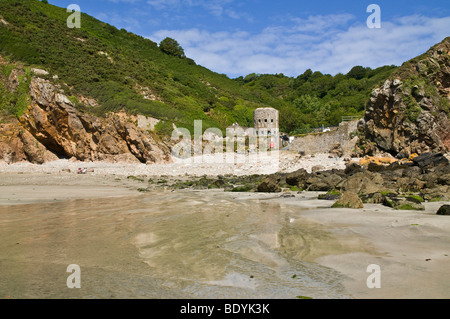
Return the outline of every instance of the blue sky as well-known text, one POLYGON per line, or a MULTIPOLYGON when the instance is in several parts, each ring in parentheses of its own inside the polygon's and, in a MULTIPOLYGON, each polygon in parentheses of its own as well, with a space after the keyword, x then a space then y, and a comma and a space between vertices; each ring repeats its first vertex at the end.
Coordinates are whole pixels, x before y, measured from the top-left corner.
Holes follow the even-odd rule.
POLYGON ((346 1, 326 0, 280 0, 276 1, 258 0, 70 0, 49 0, 51 4, 66 7, 70 4, 78 4, 82 11, 119 28, 123 28, 157 42, 168 36, 176 39, 183 47, 187 56, 213 71, 235 77, 252 73, 283 73, 290 76, 297 76, 309 68, 313 70, 331 74, 346 73, 355 65, 369 66, 373 68, 388 64, 397 65, 426 51, 431 46, 450 36, 450 0, 389 0, 350 0, 346 1), (377 4, 381 9, 381 29, 368 29, 366 22, 371 13, 366 13, 369 4, 377 4))

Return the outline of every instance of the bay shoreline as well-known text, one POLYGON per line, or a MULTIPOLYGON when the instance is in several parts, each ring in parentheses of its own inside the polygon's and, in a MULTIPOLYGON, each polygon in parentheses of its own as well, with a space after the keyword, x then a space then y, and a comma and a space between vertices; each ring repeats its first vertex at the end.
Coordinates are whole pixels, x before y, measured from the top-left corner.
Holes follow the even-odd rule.
MULTIPOLYGON (((298 237, 283 235, 278 231, 271 231, 270 236, 271 254, 282 252, 285 257, 293 260, 316 263, 339 273, 345 278, 341 282, 348 298, 449 298, 450 288, 450 217, 435 215, 437 209, 446 202, 435 202, 425 203, 425 211, 399 211, 377 204, 366 204, 363 209, 330 208, 334 201, 318 200, 316 196, 322 192, 303 192, 287 191, 275 194, 228 192, 219 189, 211 190, 200 190, 186 189, 176 190, 165 187, 152 188, 146 192, 139 192, 143 184, 147 186, 148 180, 121 175, 105 175, 92 173, 83 175, 59 171, 55 174, 38 172, 0 172, 0 208, 6 213, 9 207, 21 208, 25 211, 37 204, 52 204, 84 200, 101 201, 150 199, 180 197, 198 198, 199 204, 192 207, 200 207, 202 197, 218 202, 231 200, 240 203, 257 203, 263 207, 271 207, 275 219, 283 217, 282 221, 273 222, 276 227, 304 227, 308 224, 314 225, 313 229, 304 240, 312 242, 306 246, 305 241, 287 245, 298 237), (369 275, 366 268, 372 264, 380 265, 381 271, 381 289, 368 289, 366 281, 369 275), (327 235, 315 237, 314 232, 327 235)), ((212 214, 221 206, 211 201, 211 206, 205 209, 212 214)), ((190 180, 191 176, 181 175, 172 178, 190 180)), ((183 205, 178 202, 173 210, 180 210, 183 205)), ((39 224, 39 216, 34 216, 34 222, 39 224)), ((253 252, 254 258, 263 258, 257 253, 253 252)), ((326 295, 319 295, 314 297, 324 298, 331 297, 326 295)), ((3 227, 13 227, 3 223, 3 227)), ((249 213, 242 211, 243 216, 249 213)), ((277 299, 276 295, 269 296, 277 299)))

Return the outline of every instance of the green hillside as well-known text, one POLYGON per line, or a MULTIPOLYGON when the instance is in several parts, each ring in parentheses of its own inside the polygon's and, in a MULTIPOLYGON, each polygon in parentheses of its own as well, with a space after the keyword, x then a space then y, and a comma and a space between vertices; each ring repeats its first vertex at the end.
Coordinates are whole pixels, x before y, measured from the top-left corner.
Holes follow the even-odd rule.
MULTIPOLYGON (((362 115, 371 90, 377 84, 389 76, 394 67, 383 67, 375 70, 359 67, 354 68, 349 74, 332 76, 309 70, 295 79, 281 75, 253 75, 230 80, 226 75, 214 73, 181 54, 175 57, 150 40, 104 23, 86 14, 82 14, 81 29, 67 27, 66 22, 69 15, 66 10, 37 0, 1 0, 0 5, 0 16, 7 23, 0 23, 0 53, 6 60, 24 63, 29 69, 33 67, 44 69, 51 73, 45 77, 59 85, 80 110, 99 115, 123 109, 131 113, 139 113, 172 122, 181 127, 192 128, 194 119, 203 119, 205 129, 210 126, 223 128, 235 122, 251 127, 253 110, 258 107, 275 107, 281 111, 281 129, 290 132, 323 124, 332 125, 339 123, 342 115, 362 115), (95 106, 84 105, 83 98, 92 98, 97 102, 95 106)), ((11 110, 19 116, 22 108, 7 105, 19 101, 19 97, 7 98, 5 93, 0 105, 3 110, 11 110)), ((3 75, 8 77, 8 70, 3 67, 3 75)))
POLYGON ((251 74, 243 78, 237 79, 243 86, 255 94, 263 96, 262 102, 272 104, 274 98, 279 101, 280 117, 284 129, 288 132, 306 132, 310 127, 330 126, 338 124, 344 116, 358 116, 363 117, 365 106, 369 100, 372 89, 378 84, 386 79, 397 67, 393 66, 386 66, 374 69, 355 66, 347 75, 339 74, 333 76, 309 70, 295 78, 290 78, 283 75, 261 75, 251 74))

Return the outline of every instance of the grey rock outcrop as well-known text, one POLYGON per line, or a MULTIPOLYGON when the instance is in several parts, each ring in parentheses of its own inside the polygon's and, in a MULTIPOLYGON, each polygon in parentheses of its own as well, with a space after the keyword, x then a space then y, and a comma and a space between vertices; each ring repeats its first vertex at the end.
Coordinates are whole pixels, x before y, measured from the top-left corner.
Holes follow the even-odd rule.
POLYGON ((425 54, 405 63, 381 86, 374 90, 366 107, 364 122, 358 125, 359 135, 363 137, 359 143, 359 147, 364 150, 364 154, 370 155, 375 151, 388 152, 397 156, 407 157, 414 153, 420 154, 428 152, 450 152, 450 38, 446 38, 443 42, 433 47, 425 54))

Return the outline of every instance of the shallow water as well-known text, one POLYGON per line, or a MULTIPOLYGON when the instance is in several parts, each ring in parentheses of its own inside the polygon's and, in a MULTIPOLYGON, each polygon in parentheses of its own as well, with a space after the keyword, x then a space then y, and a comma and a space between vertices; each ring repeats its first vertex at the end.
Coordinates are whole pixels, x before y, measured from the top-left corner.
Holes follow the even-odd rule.
POLYGON ((265 197, 249 194, 236 194, 217 191, 168 191, 116 198, 90 199, 0 207, 0 298, 294 298, 299 295, 317 298, 349 298, 342 285, 342 274, 313 262, 316 257, 343 249, 337 241, 319 225, 302 218, 297 207, 280 204, 265 197), (81 267, 81 289, 69 289, 66 284, 67 268, 72 263, 81 267))

